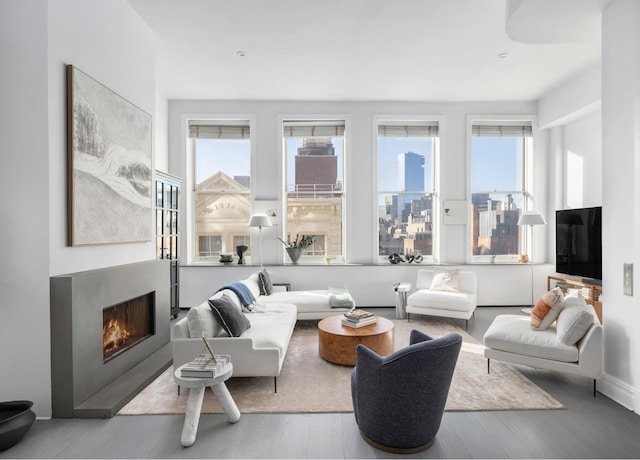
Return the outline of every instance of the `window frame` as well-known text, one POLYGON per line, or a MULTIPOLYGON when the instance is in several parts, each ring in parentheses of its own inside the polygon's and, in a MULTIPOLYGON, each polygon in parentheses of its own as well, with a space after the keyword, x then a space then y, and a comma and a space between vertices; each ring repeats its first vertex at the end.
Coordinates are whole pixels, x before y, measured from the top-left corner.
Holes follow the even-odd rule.
MULTIPOLYGON (((278 121, 278 157, 278 175, 279 191, 278 202, 281 218, 281 224, 278 229, 280 238, 286 242, 288 231, 288 196, 287 171, 287 150, 285 132, 285 126, 287 122, 340 122, 344 123, 342 162, 342 188, 340 193, 342 198, 341 211, 341 236, 342 254, 338 255, 333 254, 331 259, 339 263, 346 263, 350 260, 348 240, 349 230, 352 226, 349 220, 349 211, 350 205, 348 201, 351 178, 350 174, 351 170, 351 135, 351 115, 342 113, 332 113, 330 114, 278 114, 278 121)), ((300 259, 300 263, 311 264, 325 264, 325 257, 317 255, 303 255, 300 259)), ((278 263, 284 264, 289 261, 285 248, 282 244, 282 249, 278 253, 278 263)), ((324 234, 326 246, 329 237, 323 232, 317 231, 313 234, 324 234)))
POLYGON ((525 253, 530 254, 531 241, 530 228, 526 226, 518 226, 518 254, 508 255, 498 255, 493 258, 490 254, 482 255, 474 255, 472 250, 473 244, 473 194, 501 195, 512 194, 519 194, 522 199, 522 205, 521 212, 529 211, 533 209, 534 198, 533 189, 534 182, 533 177, 533 160, 537 136, 537 117, 533 115, 521 115, 483 116, 475 115, 467 117, 467 176, 469 224, 467 230, 467 263, 474 264, 499 263, 506 264, 518 264, 519 254, 525 253), (528 140, 523 140, 520 177, 523 190, 489 190, 473 191, 472 186, 472 153, 473 125, 505 125, 512 126, 531 125, 531 137, 522 137, 528 140))
MULTIPOLYGON (((374 186, 372 233, 372 257, 376 264, 389 264, 388 255, 379 255, 379 209, 378 201, 381 193, 387 194, 392 191, 381 191, 378 187, 379 153, 379 136, 378 132, 379 126, 385 122, 395 123, 404 122, 408 124, 424 122, 437 124, 438 134, 433 139, 431 158, 432 169, 431 174, 432 191, 424 190, 425 194, 431 194, 433 203, 432 221, 432 255, 423 257, 422 264, 438 264, 440 249, 440 237, 442 221, 440 214, 441 207, 440 198, 440 156, 443 144, 443 137, 446 127, 446 122, 444 116, 423 114, 415 115, 382 114, 373 116, 372 125, 372 141, 374 148, 375 156, 372 167, 372 182, 374 186)), ((406 191, 411 194, 414 191, 406 191)))
MULTIPOLYGON (((186 185, 190 193, 183 193, 186 203, 184 217, 186 221, 186 236, 183 240, 183 254, 186 254, 187 263, 197 265, 216 265, 220 264, 218 256, 196 256, 200 236, 207 236, 200 233, 196 234, 196 217, 195 206, 197 193, 196 184, 195 138, 190 138, 189 129, 190 122, 204 120, 223 124, 227 122, 233 123, 242 122, 248 122, 249 127, 250 183, 249 192, 247 193, 250 207, 247 222, 251 215, 255 192, 256 170, 256 156, 255 137, 256 123, 254 114, 238 113, 221 114, 217 113, 191 113, 181 115, 186 163, 186 185)), ((229 234, 232 239, 236 234, 229 234)), ((235 252, 235 248, 227 252, 235 252)), ((237 192, 225 192, 232 194, 237 192)))

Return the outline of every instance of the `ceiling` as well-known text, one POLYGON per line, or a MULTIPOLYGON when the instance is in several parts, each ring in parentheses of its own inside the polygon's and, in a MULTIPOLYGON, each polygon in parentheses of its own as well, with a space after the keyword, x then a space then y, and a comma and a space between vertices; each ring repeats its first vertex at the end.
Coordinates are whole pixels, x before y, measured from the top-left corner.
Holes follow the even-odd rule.
POLYGON ((156 33, 157 90, 170 99, 353 101, 487 101, 536 100, 578 73, 598 65, 600 58, 600 16, 604 0, 219 0, 127 0, 156 33))

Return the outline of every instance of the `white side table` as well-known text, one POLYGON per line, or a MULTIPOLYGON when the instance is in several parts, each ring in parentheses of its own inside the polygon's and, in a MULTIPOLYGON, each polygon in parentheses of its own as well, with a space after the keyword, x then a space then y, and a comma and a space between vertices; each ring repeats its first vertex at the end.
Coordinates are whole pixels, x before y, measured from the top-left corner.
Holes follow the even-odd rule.
POLYGON ((394 289, 396 293, 396 318, 401 319, 407 318, 406 317, 407 294, 411 288, 411 283, 402 282, 394 285, 394 289))
POLYGON ((183 365, 176 369, 174 373, 174 379, 179 386, 189 388, 189 394, 186 407, 186 411, 181 438, 181 444, 186 447, 190 446, 195 442, 202 406, 206 386, 211 388, 227 416, 230 423, 237 423, 240 419, 241 415, 224 382, 232 376, 233 368, 231 364, 228 371, 213 378, 201 378, 181 377, 180 374, 183 365))

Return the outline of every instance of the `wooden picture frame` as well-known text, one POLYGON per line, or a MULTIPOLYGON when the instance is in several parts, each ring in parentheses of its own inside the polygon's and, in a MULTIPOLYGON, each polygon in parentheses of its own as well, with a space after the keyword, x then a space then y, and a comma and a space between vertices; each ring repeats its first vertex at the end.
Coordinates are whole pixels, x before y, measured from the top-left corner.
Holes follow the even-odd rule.
POLYGON ((152 241, 152 199, 156 190, 152 188, 152 117, 147 113, 72 65, 66 67, 67 81, 67 246, 74 246, 139 242, 152 241))

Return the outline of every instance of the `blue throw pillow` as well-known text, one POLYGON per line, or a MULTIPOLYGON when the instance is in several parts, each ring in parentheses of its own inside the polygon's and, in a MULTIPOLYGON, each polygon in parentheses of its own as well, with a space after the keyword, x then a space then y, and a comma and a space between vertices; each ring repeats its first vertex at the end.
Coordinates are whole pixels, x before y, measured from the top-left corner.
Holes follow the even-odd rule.
POLYGON ((248 319, 240 309, 236 306, 231 298, 225 294, 218 298, 208 300, 209 305, 213 313, 222 327, 230 337, 238 337, 245 331, 250 328, 251 325, 248 319))

